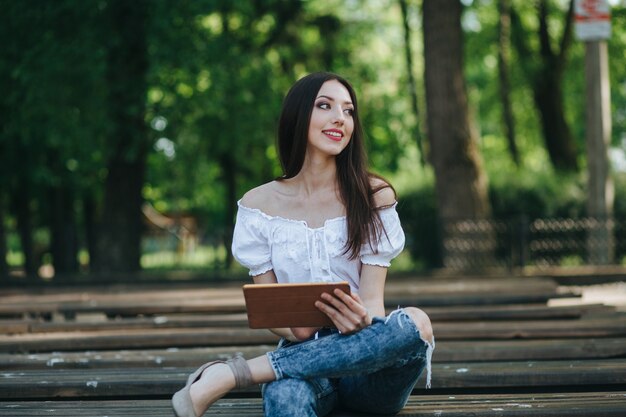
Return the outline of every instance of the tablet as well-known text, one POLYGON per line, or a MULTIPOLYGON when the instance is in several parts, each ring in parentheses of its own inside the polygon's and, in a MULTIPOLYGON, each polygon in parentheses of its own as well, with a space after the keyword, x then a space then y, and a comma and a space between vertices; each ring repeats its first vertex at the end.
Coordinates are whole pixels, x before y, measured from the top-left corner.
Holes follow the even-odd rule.
POLYGON ((325 283, 280 284, 247 284, 243 286, 243 290, 249 323, 249 327, 254 329, 267 328, 296 327, 334 327, 332 320, 314 306, 315 301, 320 300, 322 292, 332 293, 337 287, 350 295, 350 287, 348 282, 325 283))

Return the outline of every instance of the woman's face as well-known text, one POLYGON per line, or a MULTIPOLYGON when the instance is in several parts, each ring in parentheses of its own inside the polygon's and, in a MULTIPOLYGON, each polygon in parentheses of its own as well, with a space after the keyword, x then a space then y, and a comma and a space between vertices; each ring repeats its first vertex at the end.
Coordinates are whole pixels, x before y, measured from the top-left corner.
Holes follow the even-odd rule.
POLYGON ((309 125, 307 153, 319 152, 323 154, 336 156, 347 146, 351 138, 354 127, 353 113, 354 107, 348 90, 338 80, 329 80, 322 85, 316 97, 309 125))

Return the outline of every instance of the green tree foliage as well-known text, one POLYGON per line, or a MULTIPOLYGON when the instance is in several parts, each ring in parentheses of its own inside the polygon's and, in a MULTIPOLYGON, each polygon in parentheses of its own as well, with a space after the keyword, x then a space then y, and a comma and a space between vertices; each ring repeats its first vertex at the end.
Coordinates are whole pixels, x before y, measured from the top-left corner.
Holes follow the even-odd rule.
MULTIPOLYGON (((160 0, 131 2, 68 0, 0 1, 0 177, 0 255, 4 259, 5 245, 24 254, 23 267, 33 277, 42 263, 52 261, 57 272, 75 273, 78 248, 85 248, 97 263, 96 224, 113 210, 107 204, 107 181, 111 180, 117 150, 118 161, 131 161, 139 154, 142 165, 131 175, 140 182, 131 195, 118 189, 120 196, 135 200, 135 209, 144 200, 165 213, 190 214, 199 219, 202 241, 228 248, 236 200, 246 190, 279 175, 274 146, 275 126, 284 93, 295 80, 309 71, 332 70, 348 77, 358 90, 372 167, 398 185, 401 200, 415 192, 418 200, 405 202, 419 213, 429 213, 434 204, 432 191, 432 169, 420 166, 414 128, 420 124, 414 111, 415 101, 410 95, 404 34, 410 33, 418 106, 424 110, 423 71, 420 1, 379 0, 314 2, 271 0, 160 0), (149 6, 143 15, 146 59, 145 78, 123 80, 128 60, 111 61, 111 48, 130 46, 119 38, 123 19, 108 19, 114 5, 129 7, 149 6), (136 97, 117 109, 112 98, 129 93, 136 97), (115 110, 134 114, 133 123, 127 123, 115 110), (127 134, 133 126, 142 131, 137 141, 127 134), (399 4, 407 5, 404 15, 399 4)), ((522 178, 544 178, 547 184, 570 181, 574 187, 539 187, 537 193, 583 193, 577 175, 555 178, 542 137, 541 123, 525 66, 527 58, 510 49, 510 93, 520 164, 517 168, 508 156, 506 135, 503 129, 497 70, 499 13, 496 0, 463 1, 464 66, 469 94, 470 112, 492 188, 504 191, 500 198, 491 197, 495 215, 517 198, 531 202, 528 193, 505 193, 511 189, 524 189, 522 178), (519 187, 507 186, 508 182, 520 182, 519 187)), ((565 118, 576 141, 578 162, 584 167, 584 124, 583 46, 575 41, 568 50, 568 65, 562 70, 565 118)), ((618 146, 626 135, 626 103, 624 53, 626 41, 626 14, 623 7, 613 7, 613 38, 609 41, 613 115, 613 144, 618 146)), ((540 51, 536 3, 509 1, 527 32, 526 40, 531 51, 540 51)), ((548 34, 553 47, 559 46, 568 1, 548 1, 548 34)), ((138 34, 134 16, 125 25, 130 37, 138 34)), ((432 242, 423 247, 437 263, 432 242)), ((427 235, 435 238, 434 220, 427 235)), ((410 233, 421 234, 424 229, 419 225, 410 233)), ((229 264, 225 256, 220 266, 229 264)))
MULTIPOLYGON (((398 167, 397 161, 402 152, 403 128, 404 108, 393 93, 399 93, 397 85, 384 86, 385 70, 375 71, 370 56, 362 57, 356 41, 373 42, 377 39, 371 32, 372 26, 396 25, 396 22, 376 23, 374 11, 385 7, 378 2, 364 5, 369 13, 355 17, 362 4, 341 15, 341 1, 324 5, 301 2, 266 1, 262 2, 196 2, 177 4, 175 17, 156 11, 163 18, 157 22, 152 59, 149 118, 152 122, 155 146, 159 151, 151 156, 146 196, 157 208, 167 211, 190 212, 201 219, 203 229, 211 231, 214 242, 228 247, 236 200, 247 190, 280 174, 274 146, 276 124, 283 95, 295 80, 309 71, 328 70, 344 74, 353 81, 361 95, 363 114, 375 165, 390 173, 398 167), (173 31, 180 34, 178 38, 171 38, 173 31)), ((387 59, 390 48, 379 54, 387 59)), ((161 2, 162 8, 169 10, 166 2, 161 2)), ((381 60, 382 67, 390 62, 381 60)))
POLYGON ((74 203, 85 191, 90 189, 98 176, 100 157, 93 147, 101 138, 105 120, 100 113, 102 92, 97 76, 104 70, 97 46, 99 33, 93 30, 97 11, 91 3, 69 1, 46 2, 38 0, 26 6, 20 2, 2 1, 4 16, 0 31, 1 41, 3 45, 0 62, 0 81, 3 93, 0 144, 0 155, 2 170, 0 190, 9 196, 11 210, 17 219, 27 275, 35 275, 40 255, 47 249, 34 245, 33 236, 36 228, 44 226, 51 233, 50 242, 61 270, 75 270, 78 241, 78 229, 74 203))

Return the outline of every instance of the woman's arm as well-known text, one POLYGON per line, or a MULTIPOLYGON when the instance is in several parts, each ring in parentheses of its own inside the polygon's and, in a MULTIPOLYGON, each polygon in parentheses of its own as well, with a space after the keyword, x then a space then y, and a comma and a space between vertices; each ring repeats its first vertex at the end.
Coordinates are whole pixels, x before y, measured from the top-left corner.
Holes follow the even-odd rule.
MULTIPOLYGON (((270 329, 271 332, 290 341, 305 340, 312 336, 319 328, 300 327, 298 328, 274 328, 270 329)), ((277 280, 273 270, 271 270, 263 274, 255 276, 253 278, 255 284, 268 284, 277 283, 277 280)))
POLYGON ((359 294, 371 317, 377 316, 380 317, 385 317, 384 298, 384 290, 387 273, 387 268, 379 266, 363 264, 362 267, 359 287, 359 294))
POLYGON ((348 334, 356 332, 370 325, 373 317, 377 316, 381 317, 385 317, 384 300, 384 288, 387 272, 387 268, 378 266, 364 264, 361 271, 359 295, 355 294, 348 295, 339 290, 335 290, 333 294, 322 294, 323 301, 319 301, 315 304, 320 310, 329 316, 337 328, 344 334, 348 334))

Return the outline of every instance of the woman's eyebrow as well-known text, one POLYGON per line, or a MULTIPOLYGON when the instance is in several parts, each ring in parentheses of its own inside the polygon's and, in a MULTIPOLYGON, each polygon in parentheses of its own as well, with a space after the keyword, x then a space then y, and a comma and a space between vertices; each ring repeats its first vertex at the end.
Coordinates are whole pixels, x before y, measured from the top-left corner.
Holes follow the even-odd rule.
MULTIPOLYGON (((317 99, 321 98, 325 98, 331 101, 335 101, 335 99, 329 96, 323 95, 321 95, 317 97, 317 99)), ((344 104, 352 104, 352 102, 348 100, 349 101, 345 101, 344 104)))

